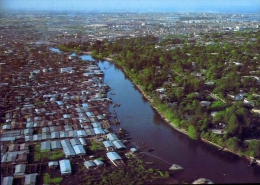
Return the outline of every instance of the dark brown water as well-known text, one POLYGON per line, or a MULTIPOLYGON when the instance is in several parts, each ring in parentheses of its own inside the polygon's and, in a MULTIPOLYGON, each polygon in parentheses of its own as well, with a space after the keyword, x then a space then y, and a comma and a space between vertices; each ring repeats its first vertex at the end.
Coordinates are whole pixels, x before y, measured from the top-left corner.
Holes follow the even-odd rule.
POLYGON ((105 83, 113 89, 108 93, 108 97, 111 97, 113 101, 121 104, 120 107, 110 107, 111 111, 115 110, 121 122, 121 124, 113 129, 121 127, 127 130, 131 138, 131 145, 142 151, 146 151, 147 154, 144 158, 145 161, 155 161, 155 167, 159 167, 164 170, 166 170, 173 164, 177 164, 183 167, 185 170, 177 172, 173 176, 174 178, 191 182, 196 178, 200 178, 201 177, 210 179, 215 183, 260 183, 260 167, 256 165, 250 168, 246 166, 250 163, 245 159, 241 158, 233 154, 226 152, 219 152, 215 147, 200 141, 195 141, 190 139, 185 135, 175 130, 166 123, 151 106, 149 102, 139 91, 124 73, 112 63, 106 62, 99 62, 99 66, 105 72, 105 83), (154 148, 153 152, 147 152, 148 148, 154 148), (141 142, 143 142, 148 146, 144 148, 141 142), (114 91, 115 95, 109 93, 114 91))

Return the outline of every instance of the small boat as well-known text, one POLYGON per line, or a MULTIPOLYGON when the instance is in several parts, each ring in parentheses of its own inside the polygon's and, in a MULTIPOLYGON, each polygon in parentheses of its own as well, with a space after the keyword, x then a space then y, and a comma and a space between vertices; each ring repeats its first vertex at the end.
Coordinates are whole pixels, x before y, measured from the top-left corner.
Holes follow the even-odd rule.
POLYGON ((147 151, 150 152, 154 150, 154 148, 151 148, 147 151))
POLYGON ((153 162, 143 162, 146 164, 150 164, 151 165, 155 163, 153 162))
POLYGON ((174 164, 168 169, 171 170, 182 170, 184 168, 176 164, 174 164))

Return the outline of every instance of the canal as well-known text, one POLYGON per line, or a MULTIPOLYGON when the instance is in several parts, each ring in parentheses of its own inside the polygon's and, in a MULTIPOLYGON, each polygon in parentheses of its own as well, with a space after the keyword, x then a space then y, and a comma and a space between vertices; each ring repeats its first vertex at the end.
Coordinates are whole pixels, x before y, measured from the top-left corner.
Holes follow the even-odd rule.
POLYGON ((117 111, 117 116, 122 123, 118 126, 114 126, 115 131, 121 127, 128 130, 131 143, 130 144, 140 150, 146 152, 144 159, 144 161, 152 161, 156 163, 150 167, 157 167, 163 170, 167 170, 173 164, 177 164, 183 167, 185 169, 177 172, 172 176, 178 180, 184 180, 190 182, 197 178, 201 178, 201 177, 209 179, 215 183, 260 183, 260 167, 256 165, 250 168, 246 166, 250 163, 246 160, 235 155, 224 151, 220 152, 214 147, 201 141, 195 141, 190 139, 185 135, 175 130, 164 121, 160 116, 152 107, 150 103, 122 71, 112 63, 105 61, 99 61, 98 64, 102 71, 103 70, 105 75, 104 79, 106 84, 110 86, 112 90, 108 93, 108 97, 112 98, 113 102, 117 102, 122 105, 119 107, 110 106, 110 112, 117 111), (147 152, 150 148, 154 148, 153 152, 147 152))

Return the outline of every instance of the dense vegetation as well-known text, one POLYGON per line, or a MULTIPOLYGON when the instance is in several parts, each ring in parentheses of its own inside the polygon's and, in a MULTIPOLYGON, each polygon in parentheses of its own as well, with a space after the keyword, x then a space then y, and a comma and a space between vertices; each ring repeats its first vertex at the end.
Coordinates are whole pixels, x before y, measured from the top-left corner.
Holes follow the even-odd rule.
POLYGON ((196 139, 203 138, 242 154, 250 155, 254 157, 260 157, 260 144, 259 140, 260 130, 260 121, 259 114, 252 112, 252 108, 256 109, 260 109, 260 92, 259 88, 260 80, 260 61, 258 52, 260 51, 260 31, 243 31, 245 32, 213 33, 196 37, 188 37, 170 36, 160 40, 152 36, 128 39, 121 39, 114 41, 103 40, 92 43, 85 43, 80 45, 77 43, 70 43, 61 47, 69 49, 77 48, 77 50, 92 51, 92 55, 100 58, 107 57, 113 58, 116 63, 123 67, 125 71, 130 77, 152 100, 153 105, 169 119, 178 128, 186 130, 192 139, 196 139), (219 128, 222 132, 218 134, 212 132, 213 128, 219 128), (164 88, 166 92, 162 93, 156 92, 158 88, 164 88), (210 102, 210 105, 203 106, 202 101, 210 102), (212 116, 213 111, 217 114, 212 116), (245 97, 248 102, 244 101, 245 97))

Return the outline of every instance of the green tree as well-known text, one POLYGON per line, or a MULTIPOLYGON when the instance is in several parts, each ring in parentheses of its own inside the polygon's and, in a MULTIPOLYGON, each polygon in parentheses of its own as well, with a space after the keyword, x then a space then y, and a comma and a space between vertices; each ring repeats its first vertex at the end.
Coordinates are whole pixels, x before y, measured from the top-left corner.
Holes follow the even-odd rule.
POLYGON ((239 141, 237 137, 231 137, 233 138, 229 138, 228 141, 227 139, 225 143, 228 148, 234 151, 236 151, 238 148, 239 141))
POLYGON ((234 113, 230 118, 228 122, 228 127, 227 132, 232 135, 235 135, 238 131, 239 126, 237 117, 234 113))
POLYGON ((188 128, 188 136, 192 139, 197 140, 199 137, 199 135, 196 127, 192 125, 191 124, 188 128))
POLYGON ((249 142, 248 147, 248 148, 250 152, 250 156, 254 157, 255 158, 260 157, 260 141, 254 140, 253 140, 249 142))

